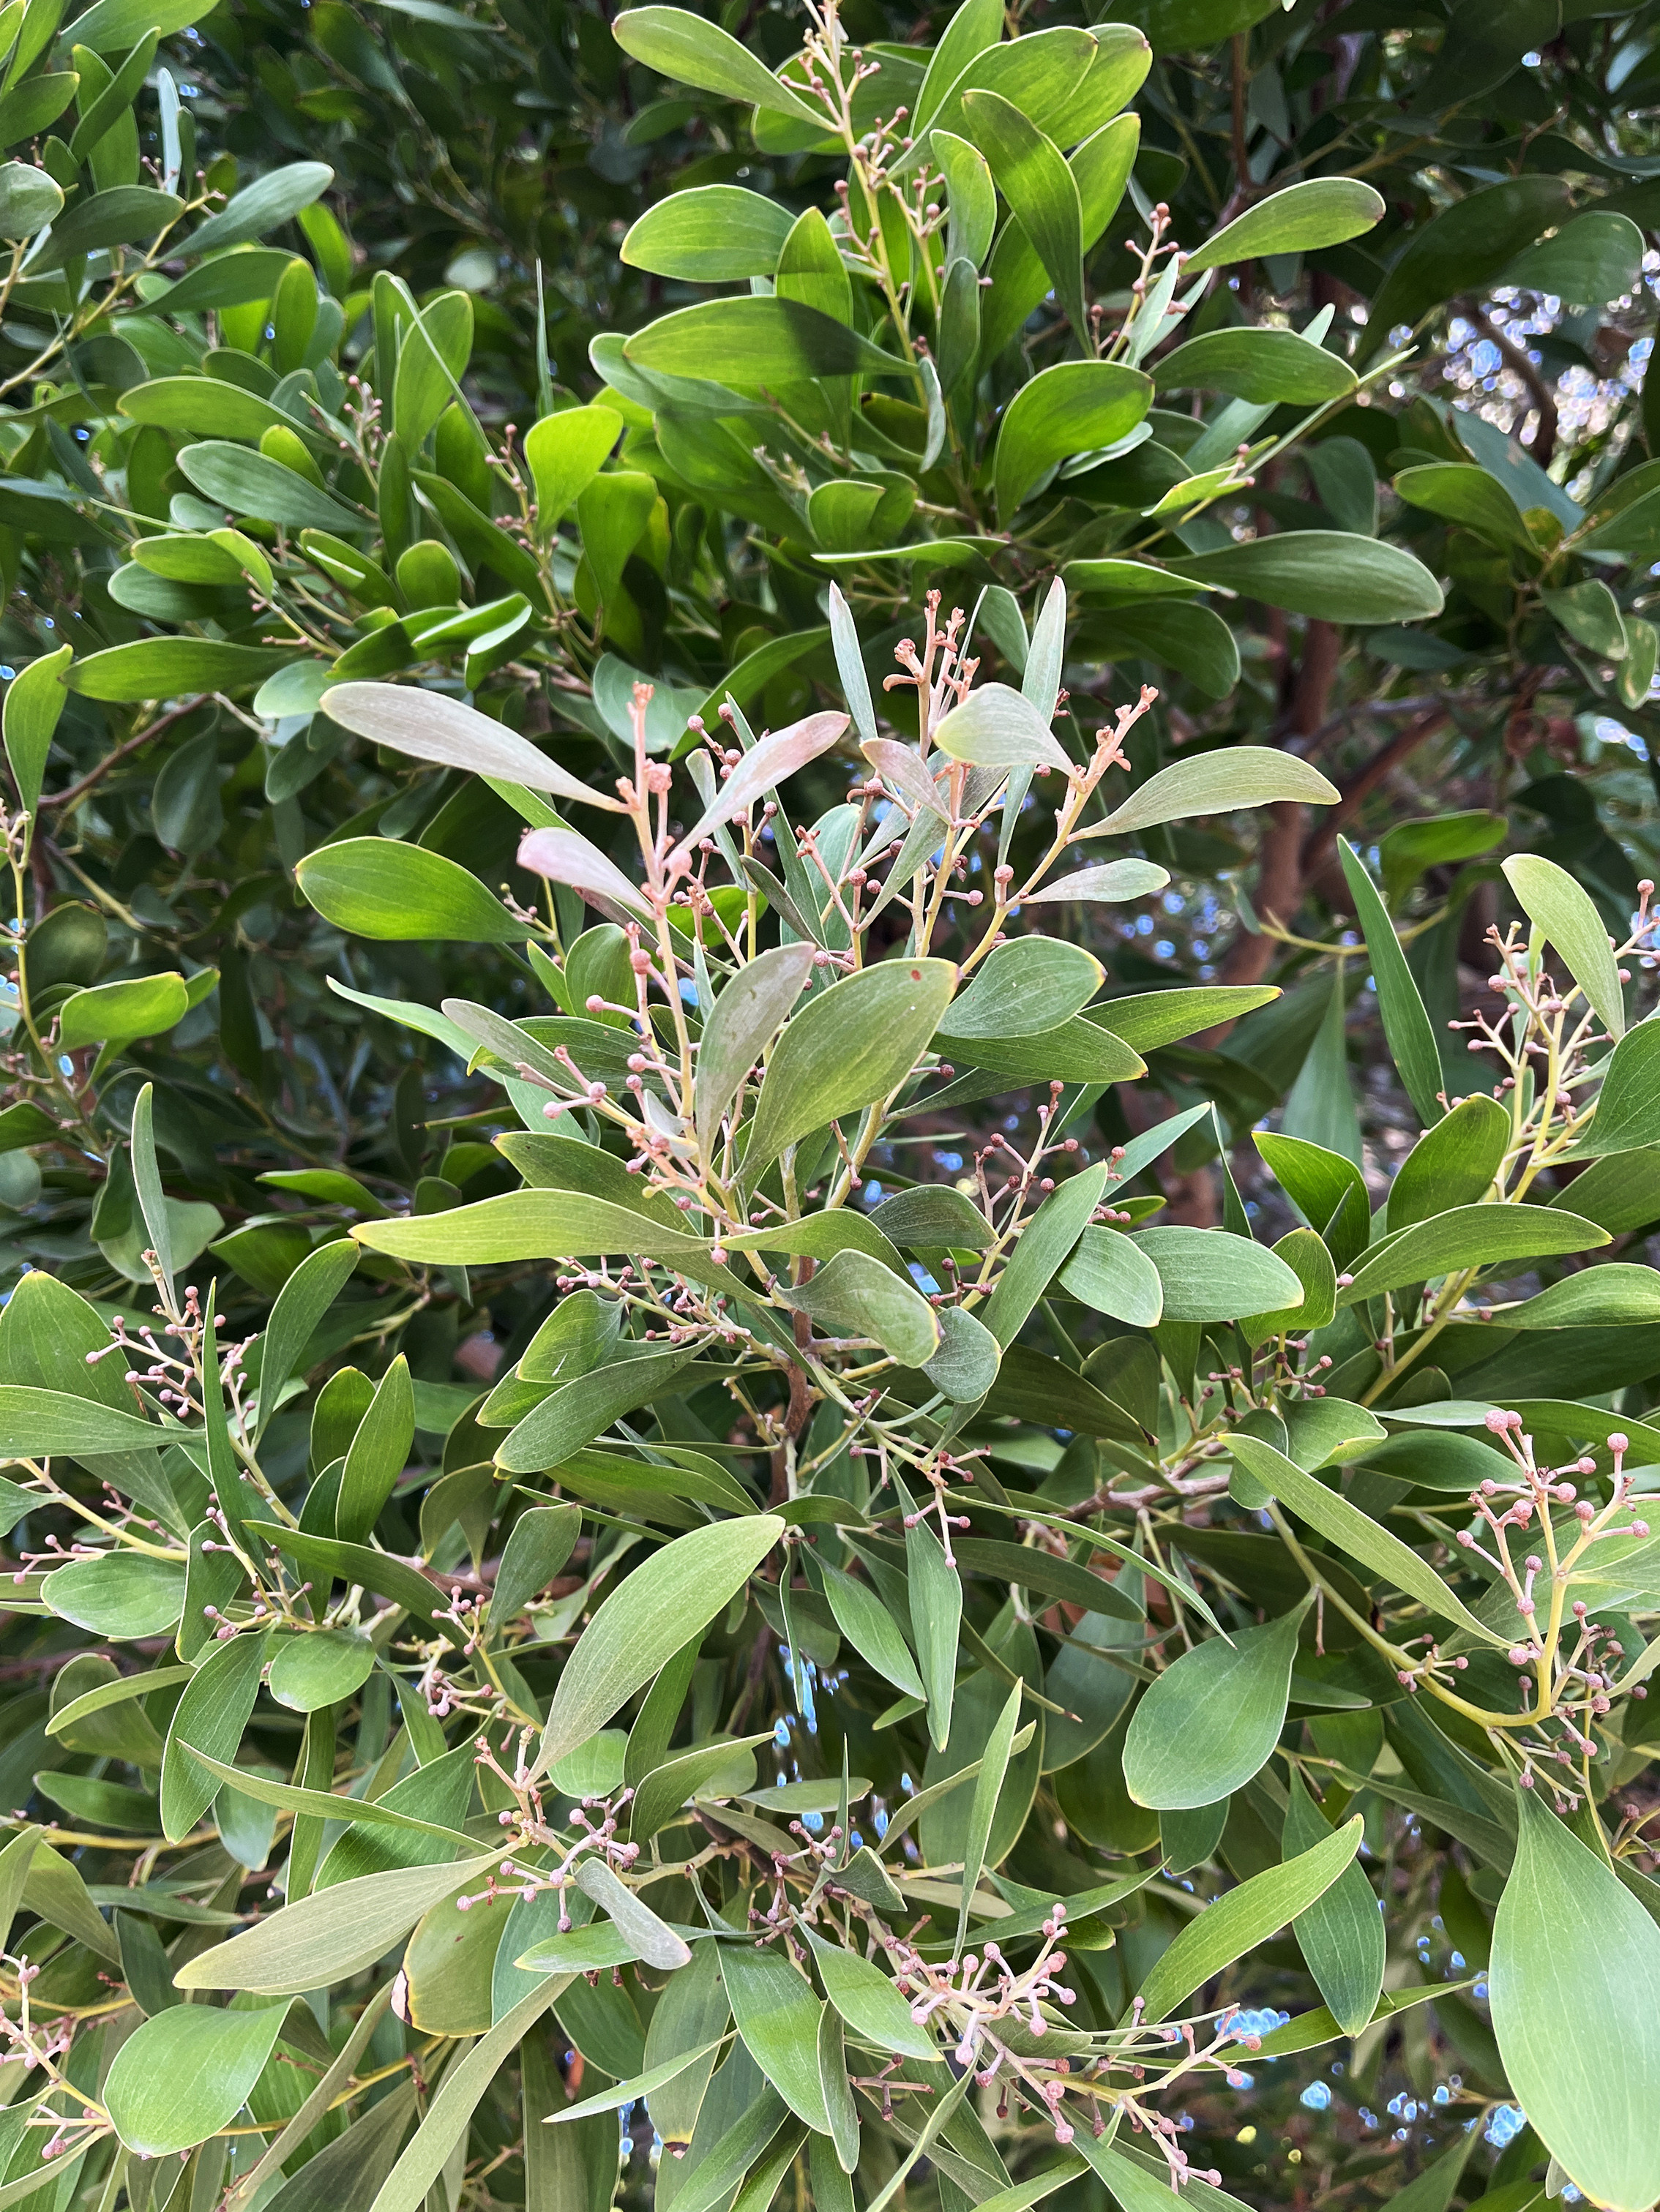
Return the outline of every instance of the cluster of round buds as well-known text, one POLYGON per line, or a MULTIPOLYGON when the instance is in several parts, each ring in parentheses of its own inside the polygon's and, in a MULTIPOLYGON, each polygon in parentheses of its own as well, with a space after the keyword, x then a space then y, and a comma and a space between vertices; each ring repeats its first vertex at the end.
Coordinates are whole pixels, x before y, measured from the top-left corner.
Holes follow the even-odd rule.
MULTIPOLYGON (((1039 2080, 995 2033, 995 2022, 1012 2016, 1036 2039, 1045 2034, 1049 2027, 1041 2008, 1045 2002, 1071 2006, 1076 1993, 1057 1979, 1066 1963, 1066 1954, 1057 1947, 1066 1935, 1064 1904, 1057 1903, 1043 1923, 1043 1944, 1034 1964, 1018 1972, 1010 1966, 995 1941, 987 1940, 979 1956, 967 1952, 959 1961, 935 1964, 903 1941, 894 1947, 897 1989, 909 2000, 912 2020, 920 2027, 937 2023, 948 2027, 956 2037, 953 2056, 959 2065, 976 2068, 981 2086, 988 2086, 1006 2066, 1055 2117, 1059 2112, 1060 2083, 1039 2080)), ((1065 2118, 1055 2118, 1056 2140, 1069 2142, 1073 2132, 1065 2118)), ((1065 2061, 1050 2062, 1050 2073, 1066 2073, 1065 2061)))

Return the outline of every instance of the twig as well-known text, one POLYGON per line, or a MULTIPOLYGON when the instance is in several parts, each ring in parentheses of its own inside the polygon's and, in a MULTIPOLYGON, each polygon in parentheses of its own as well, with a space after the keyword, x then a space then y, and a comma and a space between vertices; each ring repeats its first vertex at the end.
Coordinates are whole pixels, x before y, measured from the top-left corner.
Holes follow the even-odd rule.
POLYGON ((59 793, 42 793, 39 804, 40 810, 70 805, 98 783, 115 765, 197 708, 213 695, 197 695, 166 713, 123 742, 76 781, 59 793))
POLYGON ((1538 366, 1531 359, 1527 351, 1493 322, 1477 301, 1467 296, 1459 301, 1460 310, 1484 337, 1494 344, 1507 366, 1524 382, 1538 411, 1539 422, 1529 451, 1540 467, 1548 469, 1553 457, 1560 423, 1554 398, 1538 366))

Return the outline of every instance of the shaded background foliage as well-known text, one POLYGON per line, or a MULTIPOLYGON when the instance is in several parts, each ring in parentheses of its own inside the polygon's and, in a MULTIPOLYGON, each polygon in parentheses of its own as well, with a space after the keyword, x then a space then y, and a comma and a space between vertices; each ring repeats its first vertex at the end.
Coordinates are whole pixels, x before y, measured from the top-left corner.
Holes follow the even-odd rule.
MULTIPOLYGON (((1264 1119, 1363 1157, 1376 1197, 1414 1127, 1377 1020, 1334 838, 1374 848, 1427 1005, 1440 1024, 1466 1007, 1488 964, 1482 932, 1514 912, 1498 865, 1505 851, 1535 851, 1571 869, 1620 936, 1657 855, 1648 563, 1660 556, 1660 523, 1615 540, 1617 606, 1548 608, 1535 592, 1542 544, 1395 495, 1402 471, 1473 459, 1566 527, 1621 485, 1641 509, 1660 412, 1645 392, 1660 205, 1652 10, 1356 1, 1260 13, 1250 0, 1152 0, 1111 11, 1153 40, 1135 183, 1190 245, 1294 175, 1361 173, 1383 195, 1382 225, 1349 243, 1243 264, 1217 309, 1256 320, 1331 307, 1345 330, 1419 325, 1420 349, 1374 391, 1218 507, 1223 527, 1262 538, 1308 526, 1384 532, 1447 581, 1446 610, 1431 623, 1341 622, 1247 597, 1227 605, 1239 674, 1162 657, 1081 589, 1067 678, 1091 720, 1149 679, 1163 694, 1132 753, 1141 775, 1181 749, 1273 744, 1319 763, 1343 792, 1339 807, 1158 829, 1141 842, 1174 880, 1139 908, 1091 910, 1082 933, 1126 991, 1197 976, 1286 988, 1272 1017, 1152 1054, 1153 1085, 1173 1108, 1216 1103, 1247 1201, 1273 1234, 1290 1223, 1247 1140, 1264 1119), (1625 231, 1535 241, 1570 210, 1636 226, 1639 270, 1625 231), (1620 281, 1589 304, 1572 293, 1596 246, 1620 281), (1489 191, 1518 211, 1459 228, 1459 205, 1489 191)), ((0 1163, 6 1265, 42 1267, 96 1301, 130 1303, 144 1274, 122 1141, 146 1079, 179 1241, 242 1335, 319 1231, 376 1206, 435 1212, 510 1182, 485 1139, 502 1120, 496 1088, 441 1049, 327 987, 431 1006, 453 994, 510 1010, 526 990, 520 962, 495 946, 348 941, 296 892, 301 857, 349 833, 415 840, 530 896, 513 863, 518 820, 488 793, 354 741, 295 765, 273 725, 233 688, 180 709, 71 695, 57 726, 28 884, 40 1014, 91 984, 175 971, 205 991, 180 1020, 109 1060, 82 1050, 47 1110, 82 1125, 56 1146, 15 1106, 0 1163)), ((736 182, 795 213, 836 205, 828 156, 758 152, 733 103, 666 83, 621 53, 599 8, 327 3, 222 7, 162 42, 206 189, 225 196, 295 160, 330 164, 328 191, 270 239, 307 259, 338 313, 338 368, 374 383, 374 277, 399 277, 420 303, 459 288, 472 302, 465 399, 500 452, 559 396, 600 391, 590 347, 703 295, 618 257, 626 230, 673 189, 736 182)), ((198 363, 163 320, 121 313, 31 374, 51 325, 21 306, 0 338, 9 416, 0 420, 0 561, 9 588, 0 654, 15 670, 67 641, 78 660, 195 620, 112 590, 126 543, 190 496, 169 432, 133 428, 118 398, 198 363)), ((1278 2062, 1240 2094, 1225 2180, 1252 2198, 1298 2201, 1337 2180, 1360 2203, 1387 2195, 1444 2136, 1440 2090, 1496 2075, 1485 2016, 1454 1999, 1338 2072, 1278 2062)), ((635 618, 625 659, 696 700, 757 651, 818 628, 822 577, 767 516, 736 520, 664 466, 666 530, 618 564, 635 618)), ((371 1262, 335 1352, 374 1371, 408 1356, 429 1462, 453 1419, 542 1318, 532 1270, 435 1277, 417 1310, 371 1262)), ((532 673, 485 685, 492 709, 591 781, 615 774, 617 730, 593 696, 602 640, 564 607, 532 673)), ((1433 1972, 1484 1955, 1484 1905, 1408 1822, 1390 1831, 1388 1870, 1433 1972)), ((7 1632, 12 1679, 0 1804, 27 1802, 36 1771, 72 1762, 44 1736, 45 1686, 76 1638, 22 1617, 7 1632)), ((1214 1142, 1201 1122, 1158 1172, 1175 1219, 1221 1218, 1214 1142)), ((933 572, 919 562, 897 586, 870 568, 843 578, 881 664, 933 572)), ((786 722, 836 681, 822 644, 760 686, 763 719, 786 722)), ((858 3, 843 21, 867 45, 928 45, 947 18, 858 3)), ((1473 2167, 1493 2193, 1535 2170, 1540 2146, 1495 2118, 1473 2167)), ((791 10, 728 9, 721 20, 775 65, 800 40, 791 10)), ((1091 258, 1091 296, 1124 295, 1141 267, 1115 222, 1091 258)), ((1161 1116, 1141 1087, 1097 1107, 1104 1141, 1161 1116)), ((926 1133, 932 1176, 955 1174, 968 1144, 960 1116, 926 1133)), ((247 337, 285 374, 311 341, 278 319, 247 337)), ((1031 613, 1055 543, 997 568, 1031 613)), ((136 106, 139 161, 166 158, 158 93, 148 84, 136 106)), ((1634 1419, 1659 1399, 1660 1352, 1613 1403, 1634 1419)), ((307 1433, 296 1416, 271 1463, 301 1470, 307 1433)), ((1095 19, 1058 6, 1030 11, 1027 29, 1095 19)), ((1008 356, 989 374, 1004 399, 1025 371, 1008 356)), ((1618 1232, 1638 1240, 1660 1217, 1660 1196, 1618 1232)), ((394 1504, 415 1549, 420 1503, 394 1504)), ((627 2187, 649 2188, 643 2144, 627 2187)))

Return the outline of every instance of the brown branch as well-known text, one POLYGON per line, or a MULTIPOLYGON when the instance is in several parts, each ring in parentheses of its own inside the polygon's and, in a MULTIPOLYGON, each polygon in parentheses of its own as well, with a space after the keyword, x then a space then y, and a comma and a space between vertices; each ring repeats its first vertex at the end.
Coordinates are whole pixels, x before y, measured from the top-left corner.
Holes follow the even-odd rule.
POLYGON ((114 766, 199 707, 212 694, 198 695, 170 710, 122 743, 76 782, 59 793, 42 793, 39 804, 40 811, 71 804, 96 785, 114 766))
POLYGON ((1459 301, 1460 312, 1495 346, 1506 365, 1523 381, 1539 413, 1539 423, 1529 451, 1541 468, 1549 468, 1560 426, 1554 397, 1537 365, 1531 359, 1524 347, 1519 346, 1499 327, 1493 324, 1477 301, 1467 296, 1459 301))
MULTIPOLYGON (((1304 878, 1302 854, 1308 810, 1302 802, 1281 802, 1269 806, 1258 854, 1258 881, 1254 902, 1262 915, 1289 927, 1301 902, 1304 878)), ((1287 734, 1294 739, 1310 740, 1324 725, 1341 649, 1341 631, 1330 623, 1310 619, 1304 634, 1302 659, 1291 683, 1286 716, 1287 734)), ((1275 957, 1274 940, 1263 934, 1242 933, 1230 948, 1221 967, 1219 980, 1231 985, 1260 982, 1275 957)), ((1228 1023, 1206 1033, 1198 1042, 1213 1048, 1219 1047, 1232 1026, 1228 1023)))
POLYGON ((1439 703, 1420 713, 1383 746, 1344 787, 1337 804, 1323 811, 1302 848, 1300 871, 1304 881, 1316 874, 1341 830, 1358 811, 1367 797, 1425 742, 1449 722, 1451 710, 1439 703))

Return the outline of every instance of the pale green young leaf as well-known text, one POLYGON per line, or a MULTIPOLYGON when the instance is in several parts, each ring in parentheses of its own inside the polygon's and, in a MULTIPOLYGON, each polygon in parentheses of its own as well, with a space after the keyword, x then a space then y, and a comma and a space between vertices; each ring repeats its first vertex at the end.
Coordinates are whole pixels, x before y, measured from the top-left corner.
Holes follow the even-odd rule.
POLYGON ((1617 1040, 1626 1033, 1624 1006, 1617 961, 1602 915, 1583 885, 1566 870, 1538 854, 1513 854, 1502 864, 1505 877, 1520 905, 1544 939, 1556 949, 1602 1024, 1617 1040))

